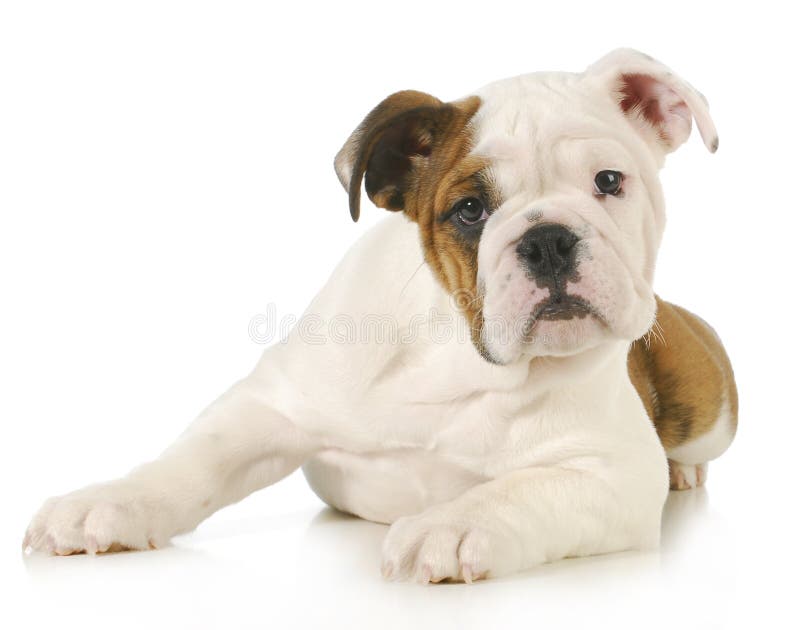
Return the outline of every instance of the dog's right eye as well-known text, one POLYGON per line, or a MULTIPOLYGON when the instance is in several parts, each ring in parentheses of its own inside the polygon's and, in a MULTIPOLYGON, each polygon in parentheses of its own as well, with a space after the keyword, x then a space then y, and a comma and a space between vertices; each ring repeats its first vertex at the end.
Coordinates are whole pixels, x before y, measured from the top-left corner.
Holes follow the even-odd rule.
POLYGON ((489 218, 489 214, 485 206, 481 200, 475 197, 469 197, 458 202, 454 208, 458 221, 467 226, 474 225, 489 218))

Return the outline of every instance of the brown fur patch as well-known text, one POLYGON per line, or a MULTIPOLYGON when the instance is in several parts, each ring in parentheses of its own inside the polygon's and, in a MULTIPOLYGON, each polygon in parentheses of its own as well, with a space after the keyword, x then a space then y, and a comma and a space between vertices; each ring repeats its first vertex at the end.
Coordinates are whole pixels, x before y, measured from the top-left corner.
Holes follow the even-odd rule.
POLYGON ((730 408, 732 431, 736 428, 738 404, 737 392, 730 362, 718 337, 703 320, 684 309, 657 298, 657 323, 648 335, 634 342, 628 356, 629 375, 666 450, 677 447, 710 431, 719 417, 722 401, 726 396, 730 408))
POLYGON ((478 240, 471 241, 461 233, 451 220, 442 220, 443 215, 461 199, 475 197, 483 199, 489 204, 491 195, 487 190, 489 186, 485 176, 486 162, 480 158, 466 155, 470 148, 470 137, 463 133, 457 141, 448 146, 447 151, 427 173, 418 190, 414 200, 415 219, 419 226, 426 261, 442 284, 465 314, 475 337, 479 331, 482 300, 476 285, 478 240))
POLYGON ((426 261, 446 290, 455 296, 474 331, 482 305, 476 288, 477 269, 477 244, 464 237, 453 223, 442 218, 459 200, 469 197, 480 197, 489 205, 493 199, 486 173, 487 161, 469 154, 472 147, 471 119, 481 103, 475 96, 451 103, 444 103, 427 94, 409 91, 391 95, 374 109, 354 133, 337 156, 336 167, 350 195, 351 215, 357 219, 362 176, 367 194, 376 205, 391 210, 401 210, 418 225, 426 261), (350 181, 345 181, 348 170, 351 174, 350 181))

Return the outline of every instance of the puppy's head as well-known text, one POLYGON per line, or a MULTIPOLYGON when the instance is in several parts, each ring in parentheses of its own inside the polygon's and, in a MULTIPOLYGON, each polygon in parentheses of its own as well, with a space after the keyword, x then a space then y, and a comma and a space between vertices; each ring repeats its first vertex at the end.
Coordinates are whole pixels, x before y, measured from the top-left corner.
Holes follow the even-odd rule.
POLYGON ((714 152, 719 142, 703 96, 661 64, 637 51, 619 49, 581 73, 535 73, 493 83, 465 99, 447 103, 421 92, 407 91, 394 94, 379 104, 353 133, 335 159, 336 171, 350 198, 351 216, 358 219, 362 179, 368 196, 379 207, 402 212, 418 224, 426 260, 446 290, 453 294, 471 327, 473 343, 487 360, 504 365, 525 356, 574 354, 609 339, 635 340, 649 330, 654 317, 653 271, 664 225, 663 197, 657 175, 666 155, 689 138, 693 117, 708 148, 714 152))

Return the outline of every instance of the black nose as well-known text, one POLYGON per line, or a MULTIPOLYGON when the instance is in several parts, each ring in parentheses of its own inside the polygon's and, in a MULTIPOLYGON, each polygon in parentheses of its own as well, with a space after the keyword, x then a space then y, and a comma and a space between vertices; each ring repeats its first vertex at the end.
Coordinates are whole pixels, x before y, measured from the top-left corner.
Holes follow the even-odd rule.
POLYGON ((518 256, 532 278, 537 280, 540 285, 549 286, 553 288, 564 286, 568 277, 574 273, 576 266, 575 245, 579 239, 575 234, 564 226, 552 224, 545 224, 530 229, 523 236, 516 249, 518 256))

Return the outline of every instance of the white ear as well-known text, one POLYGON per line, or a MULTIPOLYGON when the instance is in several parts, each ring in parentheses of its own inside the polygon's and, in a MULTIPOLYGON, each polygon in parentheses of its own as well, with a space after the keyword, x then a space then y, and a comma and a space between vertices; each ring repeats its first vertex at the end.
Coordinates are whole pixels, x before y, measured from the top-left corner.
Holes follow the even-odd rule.
POLYGON ((713 122, 710 116, 707 102, 703 95, 661 63, 642 53, 632 49, 617 49, 590 66, 585 73, 586 79, 598 82, 615 100, 625 116, 650 140, 654 139, 667 153, 673 151, 689 138, 693 117, 706 146, 713 154, 718 148, 719 138, 713 122))

